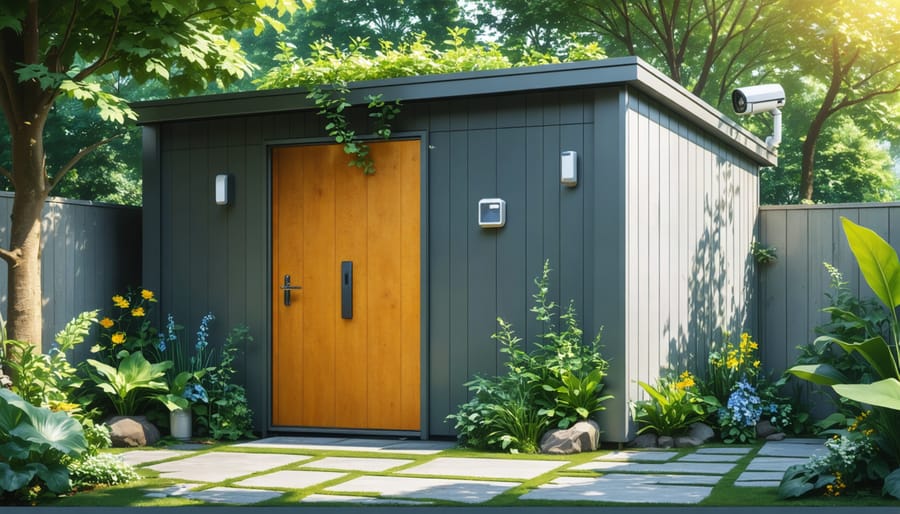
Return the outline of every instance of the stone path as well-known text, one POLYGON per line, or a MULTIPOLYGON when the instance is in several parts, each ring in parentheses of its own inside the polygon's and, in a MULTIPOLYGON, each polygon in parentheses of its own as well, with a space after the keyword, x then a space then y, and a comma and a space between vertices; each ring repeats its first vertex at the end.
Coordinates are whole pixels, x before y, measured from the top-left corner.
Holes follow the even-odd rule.
POLYGON ((457 457, 436 455, 453 444, 442 442, 296 437, 278 437, 230 446, 236 451, 215 451, 198 454, 182 450, 140 450, 121 454, 126 462, 159 472, 161 477, 185 481, 175 486, 147 492, 150 497, 178 497, 216 504, 253 504, 277 498, 289 491, 311 490, 299 500, 303 503, 421 505, 436 501, 450 501, 466 504, 484 503, 541 476, 543 482, 520 495, 519 500, 611 502, 619 503, 696 504, 707 498, 717 484, 732 486, 722 478, 740 465, 745 467, 732 485, 740 487, 777 487, 786 468, 805 461, 811 455, 825 451, 822 440, 790 440, 767 443, 750 459, 751 447, 705 447, 693 451, 675 450, 632 450, 611 452, 579 465, 571 465, 568 460, 518 457, 457 457), (316 450, 366 452, 359 456, 316 456, 316 450), (303 453, 250 453, 252 448, 297 450, 303 453))

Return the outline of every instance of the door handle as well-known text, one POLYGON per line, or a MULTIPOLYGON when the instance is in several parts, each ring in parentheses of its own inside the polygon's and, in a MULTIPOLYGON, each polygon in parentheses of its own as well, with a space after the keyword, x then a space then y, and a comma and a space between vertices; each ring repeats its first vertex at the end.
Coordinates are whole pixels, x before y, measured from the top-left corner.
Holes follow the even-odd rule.
POLYGON ((352 319, 353 315, 353 265, 352 261, 341 261, 341 314, 343 319, 352 319))
POLYGON ((283 280, 283 285, 279 287, 283 290, 283 301, 285 306, 290 306, 291 302, 291 290, 297 290, 302 289, 302 286, 291 286, 291 277, 289 274, 285 274, 283 280))

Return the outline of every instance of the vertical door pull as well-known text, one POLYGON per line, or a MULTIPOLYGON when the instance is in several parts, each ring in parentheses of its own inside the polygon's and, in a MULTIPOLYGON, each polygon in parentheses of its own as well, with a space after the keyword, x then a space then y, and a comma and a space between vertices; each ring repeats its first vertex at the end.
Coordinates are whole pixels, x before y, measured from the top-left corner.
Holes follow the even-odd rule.
POLYGON ((280 287, 283 291, 283 301, 285 306, 290 306, 291 302, 291 290, 297 290, 302 289, 302 286, 291 286, 291 278, 289 274, 285 274, 283 280, 283 285, 280 287))
POLYGON ((353 265, 352 261, 342 261, 341 266, 341 315, 343 319, 352 319, 353 315, 353 265))

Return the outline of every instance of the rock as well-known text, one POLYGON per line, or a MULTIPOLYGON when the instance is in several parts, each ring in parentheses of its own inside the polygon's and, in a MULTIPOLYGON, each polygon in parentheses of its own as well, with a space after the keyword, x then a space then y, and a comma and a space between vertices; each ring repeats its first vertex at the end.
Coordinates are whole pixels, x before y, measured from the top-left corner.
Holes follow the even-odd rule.
POLYGON ((658 436, 657 443, 659 448, 672 448, 674 445, 674 439, 670 436, 658 436))
POLYGON ((627 447, 636 448, 656 448, 658 436, 654 433, 646 433, 644 434, 638 435, 635 439, 628 443, 627 447))
POLYGON ((678 436, 674 438, 674 445, 676 448, 680 448, 697 447, 703 445, 705 442, 701 439, 689 436, 678 436))
POLYGON ((778 431, 771 423, 770 421, 767 420, 757 423, 756 428, 757 437, 762 438, 766 438, 771 435, 777 433, 778 431))
POLYGON ((578 422, 567 429, 558 429, 550 430, 543 435, 541 441, 541 452, 548 454, 570 454, 591 451, 595 451, 599 445, 599 426, 592 420, 578 422))
POLYGON ((109 428, 111 441, 113 447, 135 447, 152 445, 159 441, 160 437, 160 433, 158 429, 143 416, 117 416, 110 419, 106 422, 109 428))
POLYGON ((766 436, 766 440, 769 441, 780 441, 784 439, 785 439, 786 435, 785 434, 780 432, 775 432, 777 433, 770 434, 766 436))
POLYGON ((705 423, 697 422, 690 425, 687 436, 700 442, 699 446, 711 440, 715 437, 715 433, 713 429, 705 423))

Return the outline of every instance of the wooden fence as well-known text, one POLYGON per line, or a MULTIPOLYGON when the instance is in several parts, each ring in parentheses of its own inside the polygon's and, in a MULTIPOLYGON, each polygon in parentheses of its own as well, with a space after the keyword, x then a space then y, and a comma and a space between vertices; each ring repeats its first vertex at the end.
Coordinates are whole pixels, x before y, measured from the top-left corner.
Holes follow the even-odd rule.
POLYGON ((759 239, 762 244, 775 247, 778 259, 773 263, 759 266, 758 317, 762 358, 766 367, 779 373, 793 364, 798 354, 797 346, 815 340, 815 326, 828 322, 828 315, 821 310, 829 304, 826 295, 830 290, 830 278, 823 265, 826 261, 840 269, 852 292, 865 297, 874 295, 862 278, 841 226, 841 217, 845 217, 875 231, 897 248, 900 244, 900 203, 879 203, 875 204, 848 204, 797 206, 764 206, 760 208, 759 239))
MULTIPOLYGON (((141 267, 141 209, 137 208, 53 198, 47 201, 44 209, 42 270, 44 350, 48 348, 57 332, 78 313, 97 308, 109 308, 111 295, 140 285, 141 267)), ((0 192, 0 242, 4 247, 8 245, 13 197, 12 193, 0 192)), ((8 279, 5 269, 0 274, 0 307, 5 316, 8 296, 8 279)))

